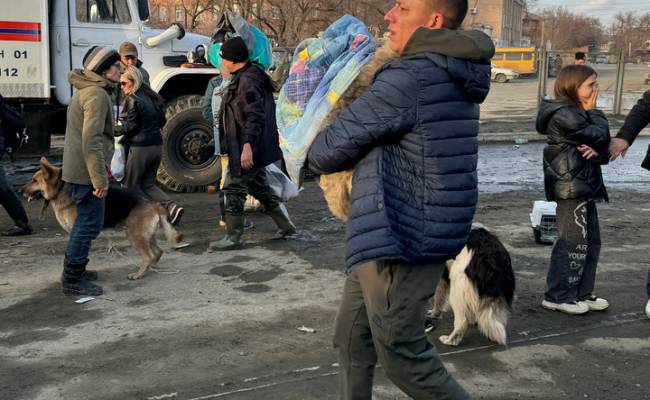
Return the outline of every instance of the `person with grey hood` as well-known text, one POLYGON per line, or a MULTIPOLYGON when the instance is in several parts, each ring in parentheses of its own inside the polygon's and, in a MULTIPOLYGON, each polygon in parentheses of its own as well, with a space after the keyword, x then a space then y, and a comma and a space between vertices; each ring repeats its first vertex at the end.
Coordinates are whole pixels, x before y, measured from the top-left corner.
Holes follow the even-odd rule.
POLYGON ((601 166, 609 161, 610 132, 608 122, 603 112, 596 108, 598 93, 597 74, 591 67, 584 65, 570 65, 560 70, 555 85, 555 100, 541 100, 536 125, 537 132, 547 135, 547 144, 543 152, 544 183, 547 200, 557 202, 556 211, 559 235, 553 246, 542 307, 574 315, 605 310, 609 305, 608 301, 594 295, 596 272, 601 246, 601 242, 596 203, 609 200, 602 176, 601 166))
POLYGON ((113 110, 111 102, 111 94, 120 80, 119 53, 108 47, 92 46, 83 58, 83 70, 76 69, 70 72, 68 80, 76 90, 72 97, 68 106, 62 172, 62 179, 71 198, 75 201, 77 213, 65 254, 64 269, 61 280, 64 293, 68 294, 97 296, 103 294, 103 289, 91 281, 97 280, 97 272, 85 270, 92 242, 100 234, 104 221, 105 199, 109 189, 109 180, 108 167, 112 157, 114 141, 113 122, 113 110))
POLYGON ((490 84, 490 60, 495 52, 491 38, 481 32, 459 30, 468 9, 467 0, 398 0, 384 18, 388 23, 388 46, 397 55, 379 68, 366 91, 343 110, 334 122, 317 135, 308 153, 308 164, 315 173, 329 174, 354 168, 346 237, 345 261, 347 273, 342 300, 336 320, 334 342, 339 358, 341 399, 371 399, 375 365, 379 360, 390 380, 409 396, 416 399, 468 399, 469 395, 448 372, 424 332, 426 309, 445 268, 445 261, 456 256, 467 242, 478 198, 476 166, 478 146, 479 105, 488 95, 490 84))

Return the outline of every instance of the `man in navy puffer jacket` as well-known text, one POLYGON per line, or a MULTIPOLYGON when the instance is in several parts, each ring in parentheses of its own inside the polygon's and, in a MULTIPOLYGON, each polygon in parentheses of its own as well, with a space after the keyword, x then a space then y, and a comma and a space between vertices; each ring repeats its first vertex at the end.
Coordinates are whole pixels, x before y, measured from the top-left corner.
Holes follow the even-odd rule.
POLYGON ((389 25, 389 47, 401 56, 381 67, 367 91, 344 111, 335 122, 317 136, 308 154, 309 166, 317 173, 326 174, 354 168, 346 247, 346 265, 348 272, 341 306, 337 317, 334 343, 339 352, 342 399, 371 399, 374 366, 379 359, 389 378, 408 395, 416 399, 465 399, 470 397, 448 373, 424 333, 425 310, 448 259, 455 257, 466 243, 477 203, 477 165, 479 104, 487 97, 490 83, 490 59, 495 52, 491 40, 481 32, 457 30, 467 13, 467 0, 398 0, 385 17, 389 25))

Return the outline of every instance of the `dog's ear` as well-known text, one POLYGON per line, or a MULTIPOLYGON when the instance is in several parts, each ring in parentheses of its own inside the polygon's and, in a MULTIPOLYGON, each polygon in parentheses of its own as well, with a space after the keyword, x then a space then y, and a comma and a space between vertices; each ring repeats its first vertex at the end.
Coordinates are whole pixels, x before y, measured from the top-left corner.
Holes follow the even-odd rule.
POLYGON ((45 178, 47 179, 52 176, 58 173, 58 168, 50 164, 46 157, 42 157, 39 162, 40 166, 45 178))

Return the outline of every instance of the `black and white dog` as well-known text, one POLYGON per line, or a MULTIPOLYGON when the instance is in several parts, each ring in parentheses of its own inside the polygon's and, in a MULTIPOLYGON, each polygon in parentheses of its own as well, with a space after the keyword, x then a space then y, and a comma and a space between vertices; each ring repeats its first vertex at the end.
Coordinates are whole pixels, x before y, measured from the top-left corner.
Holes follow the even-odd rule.
POLYGON ((449 303, 454 314, 454 328, 451 334, 438 337, 445 345, 456 346, 460 344, 469 325, 476 324, 481 332, 491 340, 500 344, 506 344, 506 327, 513 300, 515 288, 515 279, 509 253, 496 236, 479 224, 474 224, 466 245, 455 259, 447 261, 447 268, 436 290, 429 316, 438 319, 449 303))

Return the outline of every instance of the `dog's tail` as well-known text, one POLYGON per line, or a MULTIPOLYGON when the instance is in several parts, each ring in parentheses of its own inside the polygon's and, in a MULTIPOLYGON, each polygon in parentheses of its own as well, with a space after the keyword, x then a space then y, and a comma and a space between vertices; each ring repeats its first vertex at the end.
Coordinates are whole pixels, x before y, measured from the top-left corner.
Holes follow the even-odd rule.
POLYGON ((159 217, 159 226, 162 228, 166 238, 170 242, 176 244, 180 243, 183 239, 184 235, 176 230, 168 220, 168 216, 167 212, 164 207, 158 204, 157 210, 159 217))
POLYGON ((493 299, 482 299, 479 308, 477 325, 478 325, 480 331, 491 340, 502 345, 506 345, 506 337, 507 335, 505 327, 507 323, 508 313, 508 307, 502 299, 493 299))

